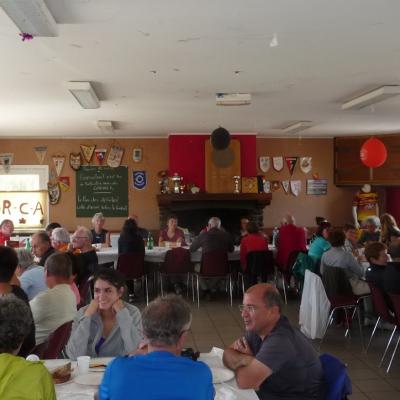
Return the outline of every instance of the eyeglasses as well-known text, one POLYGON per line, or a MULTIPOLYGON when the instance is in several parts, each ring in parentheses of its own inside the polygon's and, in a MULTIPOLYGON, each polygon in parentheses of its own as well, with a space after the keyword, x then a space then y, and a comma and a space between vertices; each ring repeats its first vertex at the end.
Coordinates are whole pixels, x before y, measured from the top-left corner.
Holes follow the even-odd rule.
POLYGON ((251 313, 253 313, 259 309, 260 308, 253 305, 239 305, 238 307, 240 311, 241 312, 245 311, 251 313))
POLYGON ((88 239, 88 237, 76 236, 75 236, 71 238, 73 239, 71 240, 84 239, 88 239))

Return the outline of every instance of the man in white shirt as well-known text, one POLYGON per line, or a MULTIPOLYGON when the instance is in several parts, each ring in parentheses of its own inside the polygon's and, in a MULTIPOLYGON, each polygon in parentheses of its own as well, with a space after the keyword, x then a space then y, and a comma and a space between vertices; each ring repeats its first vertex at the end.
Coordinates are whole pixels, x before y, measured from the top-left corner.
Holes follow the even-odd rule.
POLYGON ((75 296, 70 287, 70 280, 72 267, 70 257, 64 253, 54 253, 45 261, 45 275, 46 283, 49 289, 48 291, 38 294, 30 303, 31 308, 36 329, 36 345, 45 342, 50 333, 51 333, 63 324, 74 319, 76 312, 76 301, 75 296))

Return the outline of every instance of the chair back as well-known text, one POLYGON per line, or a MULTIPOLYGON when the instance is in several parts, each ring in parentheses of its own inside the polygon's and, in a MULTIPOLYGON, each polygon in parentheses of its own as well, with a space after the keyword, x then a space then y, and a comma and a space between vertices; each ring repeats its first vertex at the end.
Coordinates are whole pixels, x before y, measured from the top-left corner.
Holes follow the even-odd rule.
POLYGON ((202 254, 201 267, 200 274, 204 276, 213 277, 226 276, 230 271, 229 263, 228 258, 228 253, 225 251, 216 250, 218 251, 212 251, 202 254))
POLYGON ((327 295, 331 303, 335 303, 331 300, 339 296, 353 296, 352 289, 348 278, 346 274, 344 269, 337 267, 329 267, 325 266, 323 272, 322 277, 322 281, 327 295))
POLYGON ((44 352, 44 359, 55 359, 59 358, 63 349, 67 343, 69 339, 71 333, 72 325, 72 321, 68 321, 59 327, 53 332, 49 335, 46 348, 44 352))
POLYGON ((388 303, 385 297, 385 293, 381 288, 370 282, 368 282, 371 291, 373 307, 376 314, 384 320, 391 323, 395 322, 389 311, 388 303))
POLYGON ((117 270, 124 276, 126 280, 131 280, 141 278, 145 274, 144 265, 144 252, 134 252, 128 253, 120 254, 118 258, 117 265, 117 270))
POLYGON ((247 272, 250 277, 254 277, 261 276, 263 282, 266 282, 267 276, 275 272, 274 267, 275 264, 272 251, 267 250, 265 251, 252 251, 247 254, 247 258, 246 262, 247 268, 247 272))
POLYGON ((192 266, 190 256, 190 251, 187 249, 181 247, 177 247, 167 251, 162 269, 162 272, 168 274, 184 274, 192 271, 192 266))
POLYGON ((393 309, 395 316, 395 323, 398 328, 400 328, 400 294, 389 294, 393 309))
POLYGON ((352 387, 350 379, 347 373, 346 366, 337 358, 329 354, 321 354, 320 359, 324 377, 324 393, 323 400, 342 400, 347 398, 346 396, 352 394, 352 387))
POLYGON ((91 292, 92 286, 91 286, 93 281, 91 276, 81 282, 78 288, 79 290, 80 298, 80 302, 77 307, 79 309, 89 303, 92 297, 92 293, 91 292))

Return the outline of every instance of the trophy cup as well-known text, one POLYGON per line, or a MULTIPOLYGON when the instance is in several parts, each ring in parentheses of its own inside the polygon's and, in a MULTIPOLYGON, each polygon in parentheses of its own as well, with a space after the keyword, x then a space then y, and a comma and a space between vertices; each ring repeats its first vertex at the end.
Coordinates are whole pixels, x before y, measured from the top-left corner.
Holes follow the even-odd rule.
POLYGON ((173 190, 172 190, 174 194, 178 194, 181 193, 180 188, 182 180, 183 182, 183 177, 179 176, 178 173, 174 173, 174 175, 170 178, 173 183, 173 190))
POLYGON ((242 191, 240 189, 240 185, 241 177, 239 176, 233 176, 233 178, 235 186, 233 193, 238 194, 242 191))

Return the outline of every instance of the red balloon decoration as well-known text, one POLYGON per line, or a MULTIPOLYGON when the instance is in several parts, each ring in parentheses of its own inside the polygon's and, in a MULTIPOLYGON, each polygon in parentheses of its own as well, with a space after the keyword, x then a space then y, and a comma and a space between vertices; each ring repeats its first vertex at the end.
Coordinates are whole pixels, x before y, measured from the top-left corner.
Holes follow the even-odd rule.
POLYGON ((384 143, 380 140, 376 138, 372 137, 364 142, 361 148, 360 153, 360 159, 366 166, 371 168, 375 168, 379 167, 384 164, 387 158, 387 150, 384 143))

